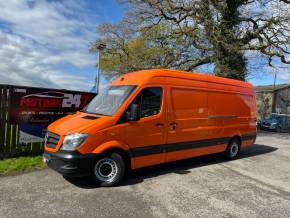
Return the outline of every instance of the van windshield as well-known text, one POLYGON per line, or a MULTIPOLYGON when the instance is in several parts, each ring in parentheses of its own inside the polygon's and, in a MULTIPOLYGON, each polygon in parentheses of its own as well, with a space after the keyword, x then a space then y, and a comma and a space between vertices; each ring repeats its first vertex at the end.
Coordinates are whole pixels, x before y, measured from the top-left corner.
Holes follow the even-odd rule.
POLYGON ((97 96, 90 102, 84 110, 81 110, 84 112, 103 115, 110 116, 112 116, 119 108, 123 103, 126 100, 136 87, 137 86, 127 85, 123 85, 121 86, 109 86, 101 90, 97 96))

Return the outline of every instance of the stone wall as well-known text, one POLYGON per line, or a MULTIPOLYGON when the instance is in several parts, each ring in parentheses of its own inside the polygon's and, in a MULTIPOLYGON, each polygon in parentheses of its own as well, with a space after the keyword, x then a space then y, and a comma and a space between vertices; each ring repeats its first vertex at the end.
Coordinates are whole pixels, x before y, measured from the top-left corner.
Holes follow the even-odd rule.
POLYGON ((275 97, 274 102, 275 107, 273 109, 276 113, 289 114, 290 114, 290 86, 275 91, 275 97))
POLYGON ((262 120, 272 112, 273 94, 273 92, 269 91, 260 92, 257 92, 256 94, 256 98, 257 114, 257 118, 258 120, 262 120))

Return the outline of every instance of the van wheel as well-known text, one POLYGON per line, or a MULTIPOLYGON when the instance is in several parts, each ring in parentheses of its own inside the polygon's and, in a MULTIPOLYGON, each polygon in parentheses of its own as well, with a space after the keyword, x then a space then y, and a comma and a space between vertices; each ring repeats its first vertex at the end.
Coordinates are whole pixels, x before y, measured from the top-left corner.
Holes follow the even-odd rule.
POLYGON ((278 132, 276 133, 281 133, 281 127, 277 127, 276 131, 278 132))
POLYGON ((116 185, 123 179, 125 171, 125 166, 123 158, 117 153, 113 153, 106 155, 98 159, 95 164, 93 170, 93 177, 96 183, 101 186, 104 187, 108 187, 116 185))
POLYGON ((228 145, 227 149, 226 150, 225 155, 227 159, 231 160, 235 159, 238 155, 240 151, 240 144, 241 144, 239 139, 235 138, 233 139, 232 139, 228 145))

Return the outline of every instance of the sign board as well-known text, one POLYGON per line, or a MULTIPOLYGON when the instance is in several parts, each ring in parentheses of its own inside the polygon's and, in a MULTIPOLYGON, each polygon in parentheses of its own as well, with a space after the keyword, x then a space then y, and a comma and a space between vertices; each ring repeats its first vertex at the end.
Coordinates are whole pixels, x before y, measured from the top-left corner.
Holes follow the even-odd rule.
POLYGON ((31 143, 40 142, 44 142, 45 135, 47 128, 47 124, 21 124, 20 127, 19 143, 31 143))
POLYGON ((40 88, 22 87, 13 87, 11 91, 10 106, 10 122, 13 124, 48 124, 66 115, 70 114, 83 108, 95 97, 95 93, 82 92, 74 91, 63 90, 49 89, 40 88))

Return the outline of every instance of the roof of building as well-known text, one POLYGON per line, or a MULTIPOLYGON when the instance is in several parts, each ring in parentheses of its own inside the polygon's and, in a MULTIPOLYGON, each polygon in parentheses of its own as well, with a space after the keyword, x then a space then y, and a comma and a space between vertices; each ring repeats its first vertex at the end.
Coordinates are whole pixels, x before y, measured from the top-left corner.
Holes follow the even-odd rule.
MULTIPOLYGON (((274 89, 273 85, 266 85, 264 86, 257 86, 255 87, 256 91, 261 92, 270 92, 274 91, 274 89)), ((278 90, 283 89, 289 87, 290 89, 290 84, 276 84, 275 90, 278 90)))

